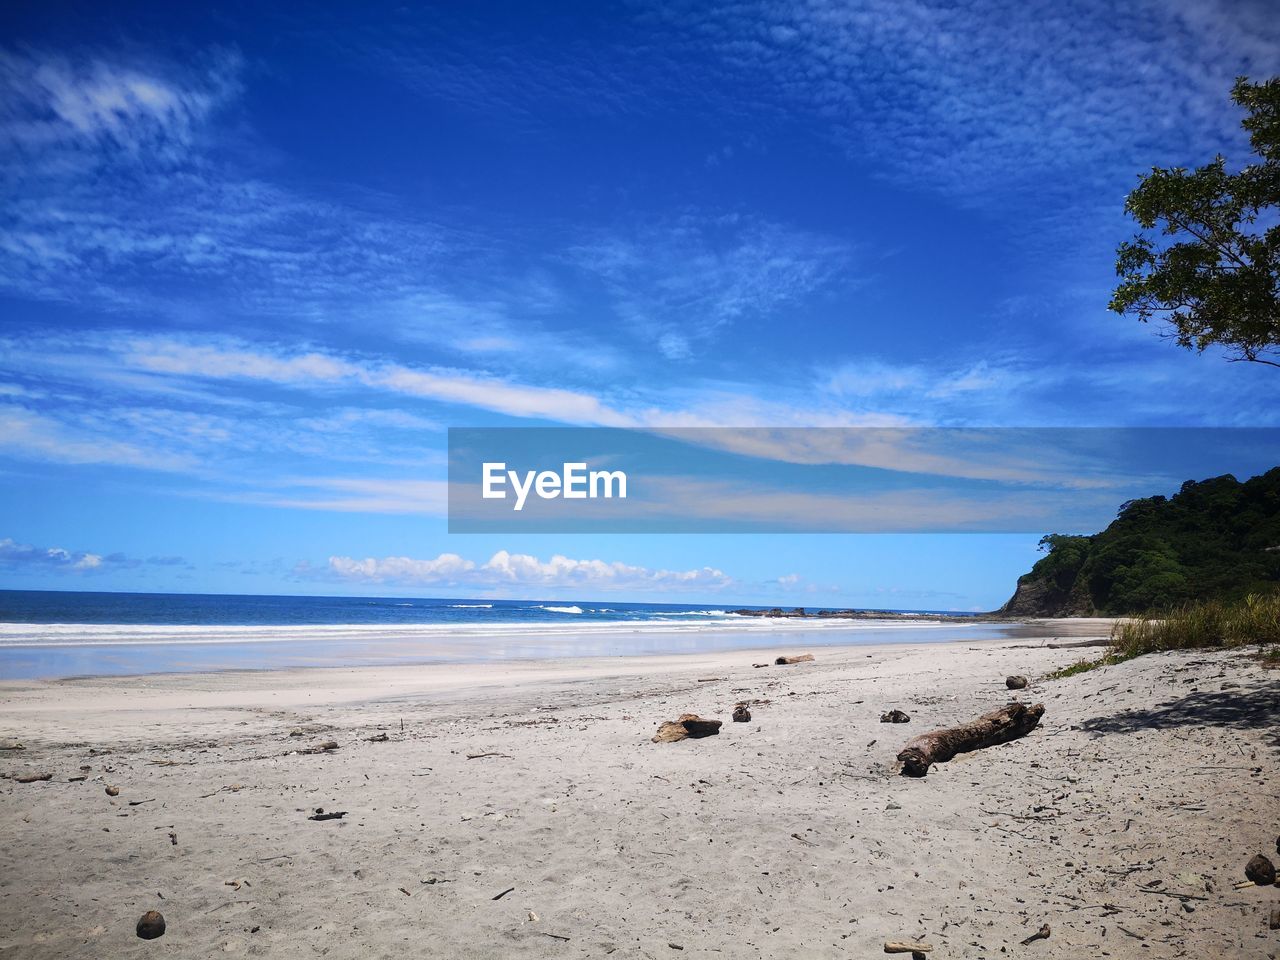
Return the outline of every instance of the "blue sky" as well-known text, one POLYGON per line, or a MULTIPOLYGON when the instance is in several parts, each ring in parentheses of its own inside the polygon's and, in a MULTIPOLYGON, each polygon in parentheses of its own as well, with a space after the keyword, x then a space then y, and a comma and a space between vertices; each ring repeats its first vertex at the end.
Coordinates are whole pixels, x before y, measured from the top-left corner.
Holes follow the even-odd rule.
POLYGON ((1141 169, 1246 154, 1237 113, 1226 97, 1234 76, 1280 73, 1280 32, 1264 3, 908 3, 857 3, 364 5, 302 14, 291 5, 9 4, 0 15, 0 154, 6 202, 0 246, 0 584, 22 588, 654 598, 969 608, 998 605, 1035 556, 1036 536, 447 536, 443 516, 445 429, 451 426, 1278 425, 1275 371, 1182 352, 1139 323, 1106 312, 1116 244, 1132 232, 1121 205, 1141 169))

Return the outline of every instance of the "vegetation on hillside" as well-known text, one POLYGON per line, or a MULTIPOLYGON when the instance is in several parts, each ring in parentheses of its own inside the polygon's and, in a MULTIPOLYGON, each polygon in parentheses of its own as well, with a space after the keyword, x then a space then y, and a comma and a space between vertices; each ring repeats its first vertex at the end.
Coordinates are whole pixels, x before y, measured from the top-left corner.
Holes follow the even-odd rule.
POLYGON ((1157 496, 1126 502, 1106 531, 1090 536, 1048 535, 1040 543, 1046 554, 1018 583, 1018 590, 1001 612, 1017 616, 1159 614, 1187 604, 1239 600, 1250 594, 1268 594, 1280 585, 1280 471, 1278 467, 1242 483, 1229 475, 1197 482, 1188 481, 1174 497, 1157 496))

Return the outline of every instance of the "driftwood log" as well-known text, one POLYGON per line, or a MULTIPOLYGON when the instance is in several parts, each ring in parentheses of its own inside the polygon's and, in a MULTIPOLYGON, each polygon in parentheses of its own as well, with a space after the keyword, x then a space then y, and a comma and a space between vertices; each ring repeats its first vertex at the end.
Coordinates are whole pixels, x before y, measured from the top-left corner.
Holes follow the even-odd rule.
POLYGON ((23 784, 48 781, 52 779, 53 773, 42 772, 39 773, 16 776, 16 781, 23 784))
POLYGON ((924 777, 932 764, 946 762, 958 754, 1007 742, 1025 735, 1037 726, 1044 711, 1043 704, 1030 705, 1014 702, 960 726, 935 730, 915 737, 906 744, 897 758, 903 765, 903 776, 924 777))
POLYGON ((813 661, 816 658, 811 654, 803 654, 805 655, 787 656, 780 656, 775 661, 775 665, 787 665, 813 661))
POLYGON ((723 721, 706 719, 694 714, 683 714, 675 721, 663 722, 651 742, 674 742, 689 738, 700 738, 718 734, 723 721))
POLYGON ((917 954, 923 954, 933 951, 932 945, 926 942, 910 941, 887 941, 884 946, 884 952, 888 954, 908 953, 917 954))

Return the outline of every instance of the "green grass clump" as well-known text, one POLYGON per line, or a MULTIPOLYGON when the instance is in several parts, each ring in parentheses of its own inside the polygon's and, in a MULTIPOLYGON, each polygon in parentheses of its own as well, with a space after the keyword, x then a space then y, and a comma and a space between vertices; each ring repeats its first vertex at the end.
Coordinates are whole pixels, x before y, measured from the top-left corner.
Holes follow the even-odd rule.
MULTIPOLYGON (((1270 594, 1252 594, 1238 601, 1209 601, 1186 604, 1165 612, 1120 620, 1112 628, 1110 652, 1095 660, 1085 659, 1047 674, 1044 679, 1062 679, 1078 675, 1103 666, 1119 663, 1150 652, 1262 644, 1280 644, 1280 593, 1270 594)), ((1261 653, 1265 665, 1280 661, 1280 648, 1269 648, 1261 653)))
POLYGON ((1151 652, 1213 647, 1232 647, 1247 644, 1266 644, 1280 642, 1280 593, 1270 594, 1252 594, 1238 601, 1207 601, 1182 605, 1164 613, 1146 615, 1117 622, 1113 628, 1111 639, 1114 654, 1127 658, 1151 652))
POLYGON ((1087 672, 1103 665, 1108 662, 1107 656, 1097 660, 1082 659, 1073 664, 1053 671, 1045 675, 1045 679, 1064 679, 1087 672))

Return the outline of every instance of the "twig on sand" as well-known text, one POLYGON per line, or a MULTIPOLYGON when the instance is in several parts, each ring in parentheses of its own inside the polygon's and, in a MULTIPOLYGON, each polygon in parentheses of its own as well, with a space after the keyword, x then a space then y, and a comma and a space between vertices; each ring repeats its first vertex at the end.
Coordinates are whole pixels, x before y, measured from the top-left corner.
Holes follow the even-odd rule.
POLYGON ((1048 939, 1051 934, 1051 927, 1046 923, 1037 931, 1021 941, 1021 945, 1026 946, 1039 940, 1048 939))
POLYGON ((541 931, 537 931, 542 935, 557 940, 566 942, 571 941, 569 937, 541 931))
POLYGON ((1207 897, 1188 894, 1180 892, 1151 889, 1143 889, 1138 892, 1174 897, 1184 901, 1188 900, 1207 901, 1207 897))
POLYGON ((466 759, 470 760, 488 757, 500 757, 509 759, 513 759, 513 757, 509 755, 497 752, 483 752, 485 753, 469 754, 466 755, 466 759))
POLYGON ((516 889, 514 886, 503 891, 496 895, 491 898, 494 902, 500 900, 510 893, 516 889))

